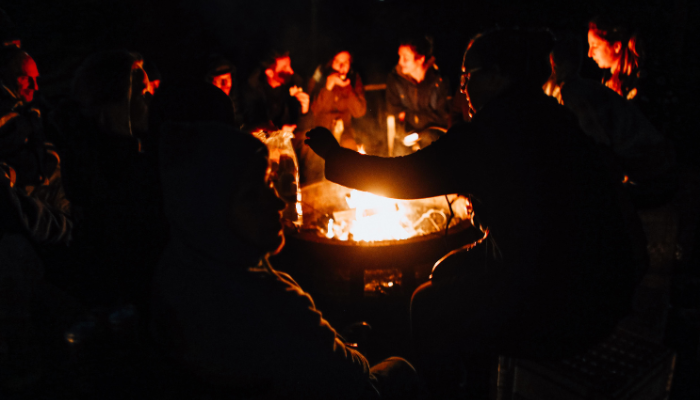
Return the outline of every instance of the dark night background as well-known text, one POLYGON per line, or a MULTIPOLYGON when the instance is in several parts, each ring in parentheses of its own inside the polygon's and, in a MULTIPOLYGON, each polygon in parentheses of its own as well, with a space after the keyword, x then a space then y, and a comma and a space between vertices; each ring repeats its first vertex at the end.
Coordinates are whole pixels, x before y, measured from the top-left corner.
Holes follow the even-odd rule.
MULTIPOLYGON (((54 104, 67 95, 73 73, 87 55, 103 49, 122 48, 139 52, 148 60, 155 62, 164 78, 197 74, 199 59, 212 52, 222 53, 238 68, 237 80, 240 87, 270 48, 290 50, 294 70, 305 78, 309 77, 318 64, 327 62, 338 48, 349 49, 354 53, 354 68, 359 71, 365 84, 382 83, 397 61, 398 40, 408 32, 429 34, 434 37, 436 62, 450 80, 454 94, 464 50, 471 36, 492 26, 548 27, 555 31, 568 29, 578 34, 586 43, 587 21, 597 14, 621 15, 638 29, 645 48, 647 78, 652 105, 650 119, 667 136, 676 141, 681 165, 698 166, 700 158, 700 124, 697 119, 700 114, 700 32, 696 24, 700 17, 700 2, 691 0, 467 0, 461 2, 405 0, 356 0, 352 1, 308 0, 287 1, 273 0, 236 1, 230 0, 59 0, 0 0, 0 5, 16 23, 23 47, 35 58, 41 75, 39 86, 45 97, 54 104)), ((697 357, 690 362, 680 358, 675 382, 679 387, 672 398, 697 398, 697 357)), ((697 352, 697 328, 681 324, 675 328, 683 333, 692 328, 695 337, 671 336, 678 348, 685 347, 697 352)), ((600 79, 602 74, 593 61, 586 57, 582 73, 585 77, 600 79)), ((697 255, 685 264, 683 272, 698 276, 697 255)))
MULTIPOLYGON (((686 117, 697 115, 700 105, 696 95, 700 86, 699 32, 692 22, 700 18, 700 3, 686 0, 627 0, 614 2, 602 0, 500 0, 480 1, 358 0, 350 2, 323 0, 280 1, 276 0, 237 1, 225 0, 179 1, 157 0, 67 0, 47 2, 40 0, 2 1, 0 5, 14 19, 26 49, 36 60, 42 75, 40 85, 45 97, 55 99, 66 93, 72 74, 85 56, 100 49, 121 48, 141 52, 147 60, 154 61, 165 78, 197 73, 198 59, 211 52, 223 53, 238 67, 238 80, 241 85, 270 48, 290 50, 295 71, 307 78, 317 65, 330 59, 334 49, 347 48, 355 54, 355 69, 360 72, 365 83, 383 83, 387 73, 397 62, 396 50, 399 38, 409 32, 430 34, 434 37, 436 59, 444 75, 449 77, 454 91, 463 52, 471 36, 492 26, 548 27, 554 30, 569 29, 579 34, 585 42, 587 20, 598 14, 610 14, 624 17, 630 25, 638 28, 646 48, 648 79, 655 87, 650 93, 656 105, 650 118, 664 133, 677 141, 684 161, 694 163, 697 158, 697 123, 686 117)), ((603 74, 590 59, 585 59, 583 75, 598 80, 603 74)))

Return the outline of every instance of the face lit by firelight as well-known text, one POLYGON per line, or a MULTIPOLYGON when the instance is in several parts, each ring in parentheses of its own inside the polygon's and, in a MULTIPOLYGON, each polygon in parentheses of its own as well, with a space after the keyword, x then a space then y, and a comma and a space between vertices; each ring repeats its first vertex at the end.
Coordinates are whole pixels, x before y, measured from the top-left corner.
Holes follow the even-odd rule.
POLYGON ((588 57, 593 59, 601 69, 610 69, 616 67, 619 63, 621 55, 621 42, 617 42, 611 43, 602 38, 597 31, 591 29, 588 33, 588 40, 589 46, 588 57))
POLYGON ((413 50, 411 46, 403 45, 399 47, 398 53, 399 57, 399 62, 398 64, 402 74, 407 75, 412 75, 417 71, 423 69, 423 65, 425 61, 425 56, 421 56, 416 54, 413 50))
POLYGON ((266 73, 269 79, 274 82, 278 85, 283 85, 289 83, 294 72, 291 66, 291 60, 289 56, 281 57, 276 59, 275 65, 267 69, 266 73))
POLYGON ((342 51, 335 56, 332 63, 332 69, 337 72, 341 75, 347 75, 350 69, 351 61, 351 57, 348 51, 342 51))
POLYGON ((20 99, 26 103, 33 101, 34 94, 38 89, 37 78, 40 76, 35 62, 29 55, 25 53, 21 63, 21 67, 18 74, 15 79, 10 85, 14 84, 16 86, 15 91, 19 95, 20 99))
POLYGON ((227 73, 221 75, 215 76, 212 81, 213 85, 219 88, 227 95, 229 95, 231 90, 232 84, 232 78, 231 73, 227 73))

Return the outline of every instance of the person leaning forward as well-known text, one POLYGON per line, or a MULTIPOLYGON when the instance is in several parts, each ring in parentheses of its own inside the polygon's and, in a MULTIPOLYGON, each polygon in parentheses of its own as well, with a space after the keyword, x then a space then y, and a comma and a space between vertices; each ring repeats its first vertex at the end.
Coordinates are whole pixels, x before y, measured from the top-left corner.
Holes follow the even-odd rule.
POLYGON ((319 127, 308 132, 306 143, 326 161, 326 179, 349 187, 402 199, 414 199, 453 193, 470 194, 477 219, 489 236, 471 251, 454 253, 434 269, 433 279, 417 289, 411 302, 412 331, 419 369, 436 390, 444 381, 432 371, 457 355, 500 354, 515 356, 550 356, 578 350, 606 337, 629 309, 632 293, 644 262, 644 243, 639 224, 628 207, 623 207, 621 186, 597 160, 597 153, 578 126, 574 116, 540 90, 552 71, 547 61, 553 41, 549 33, 499 29, 473 39, 465 55, 463 67, 467 98, 476 112, 472 122, 458 125, 430 146, 408 156, 393 158, 370 157, 340 147, 328 131, 319 127))

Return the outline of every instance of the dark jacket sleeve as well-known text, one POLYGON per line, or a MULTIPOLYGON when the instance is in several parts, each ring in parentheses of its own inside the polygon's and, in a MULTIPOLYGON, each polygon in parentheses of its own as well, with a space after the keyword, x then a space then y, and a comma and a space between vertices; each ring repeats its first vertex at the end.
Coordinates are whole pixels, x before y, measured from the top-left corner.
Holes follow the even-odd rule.
POLYGON ((401 84, 396 76, 392 73, 390 73, 387 78, 386 87, 386 99, 387 113, 391 115, 396 115, 402 112, 407 110, 402 101, 401 98, 400 88, 401 84))
MULTIPOLYGON (((326 157, 325 172, 326 178, 341 185, 393 198, 406 199, 426 198, 444 194, 459 193, 463 187, 461 179, 455 177, 465 173, 466 168, 459 167, 460 152, 464 149, 463 136, 468 133, 458 130, 452 130, 443 137, 429 146, 417 152, 404 157, 388 158, 365 155, 343 148, 336 148, 326 157)), ((461 129, 468 129, 463 125, 461 129)))
POLYGON ((55 180, 42 190, 36 190, 30 195, 26 195, 19 189, 10 187, 8 180, 0 177, 0 210, 4 210, 0 215, 0 232, 13 232, 26 234, 39 244, 66 243, 70 240, 72 228, 72 222, 69 218, 65 209, 68 204, 59 180, 55 180), (59 206, 46 201, 45 194, 56 198, 59 206), (60 203, 66 206, 61 208, 60 203))

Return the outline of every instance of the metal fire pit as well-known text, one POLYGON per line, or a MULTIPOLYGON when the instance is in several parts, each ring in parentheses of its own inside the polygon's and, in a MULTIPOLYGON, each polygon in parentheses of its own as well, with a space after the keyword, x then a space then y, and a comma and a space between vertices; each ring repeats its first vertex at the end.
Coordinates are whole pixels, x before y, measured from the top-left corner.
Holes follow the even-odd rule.
MULTIPOLYGON (((287 244, 281 254, 273 261, 279 268, 289 271, 296 279, 304 281, 303 287, 311 292, 354 298, 378 295, 390 295, 395 294, 410 295, 417 286, 427 279, 434 263, 450 251, 477 240, 483 235, 467 220, 451 225, 447 233, 443 230, 435 233, 398 240, 386 240, 370 242, 346 241, 323 237, 315 230, 308 227, 313 224, 309 222, 307 216, 313 213, 314 205, 305 204, 309 193, 316 191, 323 192, 328 182, 312 185, 302 190, 302 198, 305 222, 302 231, 286 233, 287 244)), ((336 207, 338 200, 332 196, 321 196, 326 206, 336 207)))

